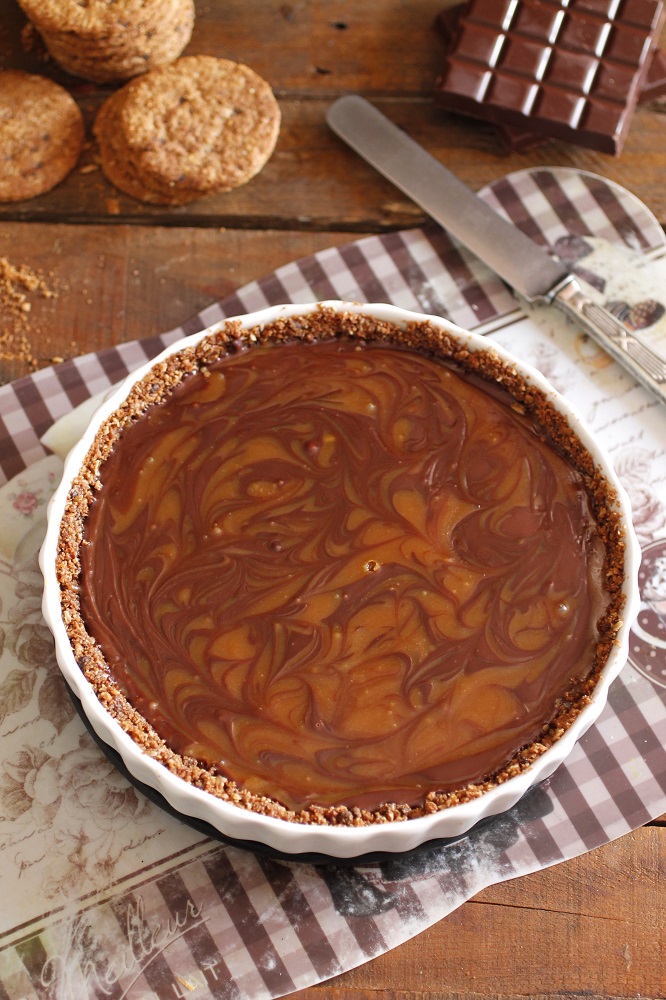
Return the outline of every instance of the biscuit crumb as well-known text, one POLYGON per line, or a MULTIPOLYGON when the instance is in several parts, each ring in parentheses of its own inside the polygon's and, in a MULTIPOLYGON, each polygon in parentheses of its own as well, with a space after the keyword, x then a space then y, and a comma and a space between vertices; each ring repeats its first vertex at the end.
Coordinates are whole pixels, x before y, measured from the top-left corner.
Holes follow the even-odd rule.
POLYGON ((32 309, 32 303, 28 297, 37 295, 44 299, 57 298, 58 292, 53 282, 48 283, 44 276, 26 265, 15 265, 5 257, 0 257, 0 361, 19 361, 26 365, 30 371, 34 371, 41 365, 33 350, 30 334, 38 331, 30 328, 28 323, 32 309))

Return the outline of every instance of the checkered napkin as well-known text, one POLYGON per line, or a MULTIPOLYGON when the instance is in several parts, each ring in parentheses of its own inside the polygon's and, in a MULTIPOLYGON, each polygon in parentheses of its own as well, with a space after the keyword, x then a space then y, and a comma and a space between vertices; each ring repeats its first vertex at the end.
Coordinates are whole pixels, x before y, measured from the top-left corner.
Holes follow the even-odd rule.
MULTIPOLYGON (((271 998, 285 995, 339 974, 403 942, 453 910, 485 886, 568 859, 612 840, 666 811, 666 410, 576 330, 547 309, 522 309, 498 279, 435 226, 355 241, 294 262, 243 288, 166 335, 77 358, 0 389, 0 507, 3 517, 0 588, 3 647, 0 659, 0 852, 3 858, 3 904, 0 915, 0 1000, 111 998, 271 998), (70 412, 105 390, 178 337, 204 329, 220 319, 282 302, 308 302, 332 298, 386 302, 447 317, 460 326, 485 332, 543 372, 603 438, 632 501, 636 529, 643 547, 641 609, 632 636, 629 663, 611 689, 607 708, 561 768, 508 812, 479 826, 462 839, 382 861, 316 865, 263 856, 219 843, 161 810, 124 779, 92 741, 64 693, 39 608, 41 587, 34 557, 43 531, 43 510, 63 464, 47 446, 51 427, 66 424, 70 412)), ((485 189, 482 196, 537 241, 565 257, 594 294, 660 349, 666 338, 658 292, 666 282, 654 279, 664 247, 663 231, 645 207, 626 191, 596 176, 565 168, 514 173, 485 189)))

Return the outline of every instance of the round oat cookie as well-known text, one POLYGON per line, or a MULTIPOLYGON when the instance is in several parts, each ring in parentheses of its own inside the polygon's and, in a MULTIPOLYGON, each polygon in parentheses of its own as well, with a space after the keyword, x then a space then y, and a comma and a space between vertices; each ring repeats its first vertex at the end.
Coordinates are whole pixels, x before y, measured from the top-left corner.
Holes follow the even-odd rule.
POLYGON ((110 96, 99 111, 94 126, 94 132, 99 142, 103 170, 107 178, 120 190, 140 201, 151 202, 158 201, 144 185, 131 161, 127 146, 123 139, 121 131, 122 126, 120 114, 127 95, 123 92, 124 88, 110 96))
POLYGON ((34 197, 52 189, 73 169, 79 157, 84 139, 84 125, 80 109, 66 90, 49 79, 15 70, 0 71, 0 202, 12 202, 34 197))
POLYGON ((105 102, 95 122, 94 131, 100 146, 102 168, 109 180, 126 193, 143 201, 169 205, 183 204, 211 193, 227 191, 247 182, 262 169, 274 149, 280 126, 279 107, 268 83, 247 66, 224 59, 208 56, 186 56, 167 67, 162 67, 134 79, 105 102))
POLYGON ((120 37, 124 30, 131 29, 142 20, 156 20, 168 5, 168 0, 17 0, 28 18, 42 31, 53 32, 68 32, 91 39, 103 39, 112 36, 120 37))
POLYGON ((190 40, 195 18, 194 0, 73 0, 20 0, 21 6, 40 33, 51 56, 69 73, 96 82, 103 83, 124 80, 171 62, 179 56, 190 40))

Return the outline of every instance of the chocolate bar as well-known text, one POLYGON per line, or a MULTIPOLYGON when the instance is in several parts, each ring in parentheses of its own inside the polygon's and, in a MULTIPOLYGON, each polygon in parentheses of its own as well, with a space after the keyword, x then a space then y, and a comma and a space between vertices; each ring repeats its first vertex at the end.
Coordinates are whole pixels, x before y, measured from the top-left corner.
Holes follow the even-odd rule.
MULTIPOLYGON (((548 135, 535 132, 519 127, 493 123, 493 127, 503 151, 508 153, 523 152, 546 144, 553 140, 548 135)), ((644 104, 666 95, 666 53, 659 48, 652 48, 647 73, 642 85, 637 104, 644 104)), ((452 45, 460 15, 468 5, 464 2, 442 10, 436 17, 435 26, 448 54, 452 45)))
MULTIPOLYGON (((524 148, 530 133, 547 138, 558 138, 617 155, 621 151, 636 106, 654 60, 656 41, 664 16, 663 0, 470 0, 466 5, 443 12, 437 22, 441 34, 449 39, 449 50, 435 90, 435 99, 447 109, 479 117, 509 130, 505 137, 512 148, 524 148)), ((656 65, 657 79, 664 66, 656 65)))

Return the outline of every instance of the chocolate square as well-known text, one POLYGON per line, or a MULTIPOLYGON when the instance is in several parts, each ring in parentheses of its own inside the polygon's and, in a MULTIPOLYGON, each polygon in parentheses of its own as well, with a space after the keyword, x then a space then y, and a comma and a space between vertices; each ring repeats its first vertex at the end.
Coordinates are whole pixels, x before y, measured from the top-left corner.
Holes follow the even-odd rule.
POLYGON ((536 80, 541 80, 551 57, 552 49, 540 43, 516 37, 512 38, 506 37, 500 53, 498 63, 503 70, 507 70, 530 77, 536 80))
POLYGON ((485 99, 490 108, 496 106, 502 107, 511 106, 528 115, 540 93, 537 84, 526 78, 511 74, 495 74, 491 79, 485 99))
POLYGON ((555 42, 559 34, 564 17, 564 11, 559 4, 554 4, 525 1, 517 5, 511 24, 505 30, 517 33, 542 42, 551 44, 555 42))
POLYGON ((586 101, 583 95, 557 87, 544 86, 540 91, 534 110, 536 114, 556 125, 577 129, 585 112, 586 101))
POLYGON ((583 95, 589 94, 596 81, 600 66, 599 60, 584 53, 574 52, 563 49, 551 49, 552 54, 548 64, 546 78, 552 84, 556 84, 583 95))
POLYGON ((504 39, 503 35, 496 30, 475 24, 475 25, 462 25, 460 31, 457 44, 457 54, 468 59, 481 62, 491 67, 496 64, 499 52, 503 45, 504 39))
POLYGON ((631 85, 632 77, 631 70, 617 63, 600 65, 595 79, 595 93, 601 99, 609 99, 621 105, 624 96, 631 85))
MULTIPOLYGON (((557 44, 561 49, 581 52, 591 57, 602 57, 607 47, 609 37, 614 30, 611 22, 593 15, 588 15, 572 10, 565 13, 563 17, 559 34, 557 38, 557 44)), ((636 61, 637 55, 628 51, 627 55, 628 61, 636 61)), ((625 32, 619 32, 620 37, 625 41, 625 32)), ((643 38, 648 37, 643 32, 643 38)))
POLYGON ((514 0, 468 0, 467 7, 467 14, 470 20, 498 28, 502 30, 509 26, 513 15, 514 0))
POLYGON ((484 98, 491 79, 491 73, 480 64, 476 65, 466 60, 451 59, 447 71, 447 86, 450 94, 459 96, 462 101, 481 102, 484 98))
POLYGON ((639 63, 647 57, 646 45, 649 51, 651 44, 651 36, 639 28, 633 29, 631 25, 625 24, 622 31, 612 28, 605 51, 606 59, 623 63, 631 66, 639 63))

